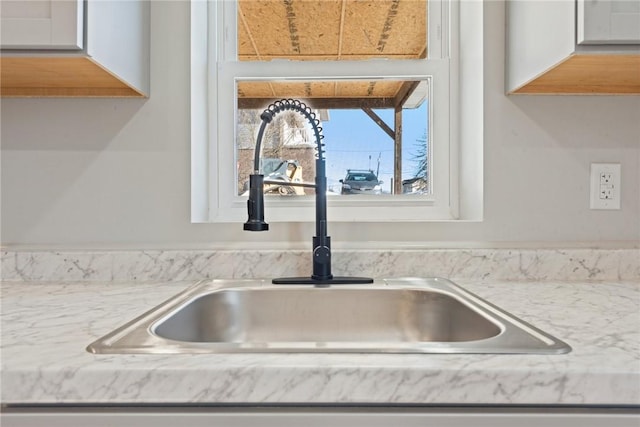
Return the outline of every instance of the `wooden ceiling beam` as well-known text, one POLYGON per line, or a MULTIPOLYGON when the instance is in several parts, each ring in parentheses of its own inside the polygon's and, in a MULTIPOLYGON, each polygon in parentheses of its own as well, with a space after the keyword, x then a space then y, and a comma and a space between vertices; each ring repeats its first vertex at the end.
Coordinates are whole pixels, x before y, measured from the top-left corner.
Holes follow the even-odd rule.
MULTIPOLYGON (((361 109, 368 108, 373 109, 394 108, 395 98, 368 98, 364 97, 362 98, 301 98, 300 100, 312 108, 319 109, 361 109)), ((238 109, 260 109, 268 107, 269 104, 282 98, 238 98, 238 109)))
POLYGON ((407 81, 404 82, 394 98, 394 107, 398 106, 403 107, 409 97, 416 89, 420 83, 420 81, 407 81))

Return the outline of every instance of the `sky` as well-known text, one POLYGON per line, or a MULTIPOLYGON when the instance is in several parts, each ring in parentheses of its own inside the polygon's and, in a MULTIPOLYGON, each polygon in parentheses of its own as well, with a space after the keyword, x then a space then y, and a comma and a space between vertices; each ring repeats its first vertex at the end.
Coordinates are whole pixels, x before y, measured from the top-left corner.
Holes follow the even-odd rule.
MULTIPOLYGON (((328 184, 329 188, 339 187, 338 180, 345 177, 347 169, 371 169, 375 173, 378 168, 378 159, 380 160, 379 173, 379 179, 383 181, 382 187, 384 192, 390 192, 393 175, 394 145, 393 141, 374 121, 361 110, 329 110, 329 120, 322 123, 326 153, 326 161, 328 184)), ((427 121, 427 101, 418 109, 405 109, 403 113, 403 179, 412 178, 417 167, 416 161, 412 160, 415 154, 419 139, 423 139, 428 126, 427 121)), ((374 111, 387 125, 393 129, 393 109, 388 109, 374 111)))

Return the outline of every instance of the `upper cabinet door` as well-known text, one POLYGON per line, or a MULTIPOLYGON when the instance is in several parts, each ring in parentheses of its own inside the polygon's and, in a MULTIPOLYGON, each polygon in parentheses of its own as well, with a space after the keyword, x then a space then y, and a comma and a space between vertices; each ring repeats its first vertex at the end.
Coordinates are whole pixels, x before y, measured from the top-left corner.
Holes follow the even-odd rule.
POLYGON ((52 49, 79 50, 83 48, 83 0, 1 0, 0 5, 0 32, 1 48, 6 49, 52 49))
POLYGON ((640 44, 640 0, 577 0, 577 44, 640 44))

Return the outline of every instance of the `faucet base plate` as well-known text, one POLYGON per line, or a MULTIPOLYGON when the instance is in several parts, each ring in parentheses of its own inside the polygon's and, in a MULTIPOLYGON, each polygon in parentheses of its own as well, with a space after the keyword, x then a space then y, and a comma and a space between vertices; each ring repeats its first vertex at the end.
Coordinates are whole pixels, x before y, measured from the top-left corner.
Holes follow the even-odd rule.
POLYGON ((308 276, 304 277, 292 277, 276 278, 272 280, 272 284, 281 284, 298 285, 302 284, 325 285, 352 284, 367 284, 375 282, 372 278, 362 277, 340 276, 334 276, 333 278, 324 280, 314 279, 311 277, 308 276))

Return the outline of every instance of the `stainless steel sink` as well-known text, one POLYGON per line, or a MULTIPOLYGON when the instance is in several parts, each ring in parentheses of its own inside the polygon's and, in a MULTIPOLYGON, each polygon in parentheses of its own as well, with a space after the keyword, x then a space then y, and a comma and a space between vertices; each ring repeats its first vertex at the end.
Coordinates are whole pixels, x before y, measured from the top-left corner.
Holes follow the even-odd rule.
POLYGON ((569 345, 512 316, 445 279, 400 278, 377 280, 371 285, 344 285, 324 287, 305 285, 273 285, 269 282, 257 280, 217 280, 200 282, 136 319, 89 345, 87 350, 93 353, 210 353, 233 352, 325 352, 434 353, 564 353, 570 351, 569 345))

